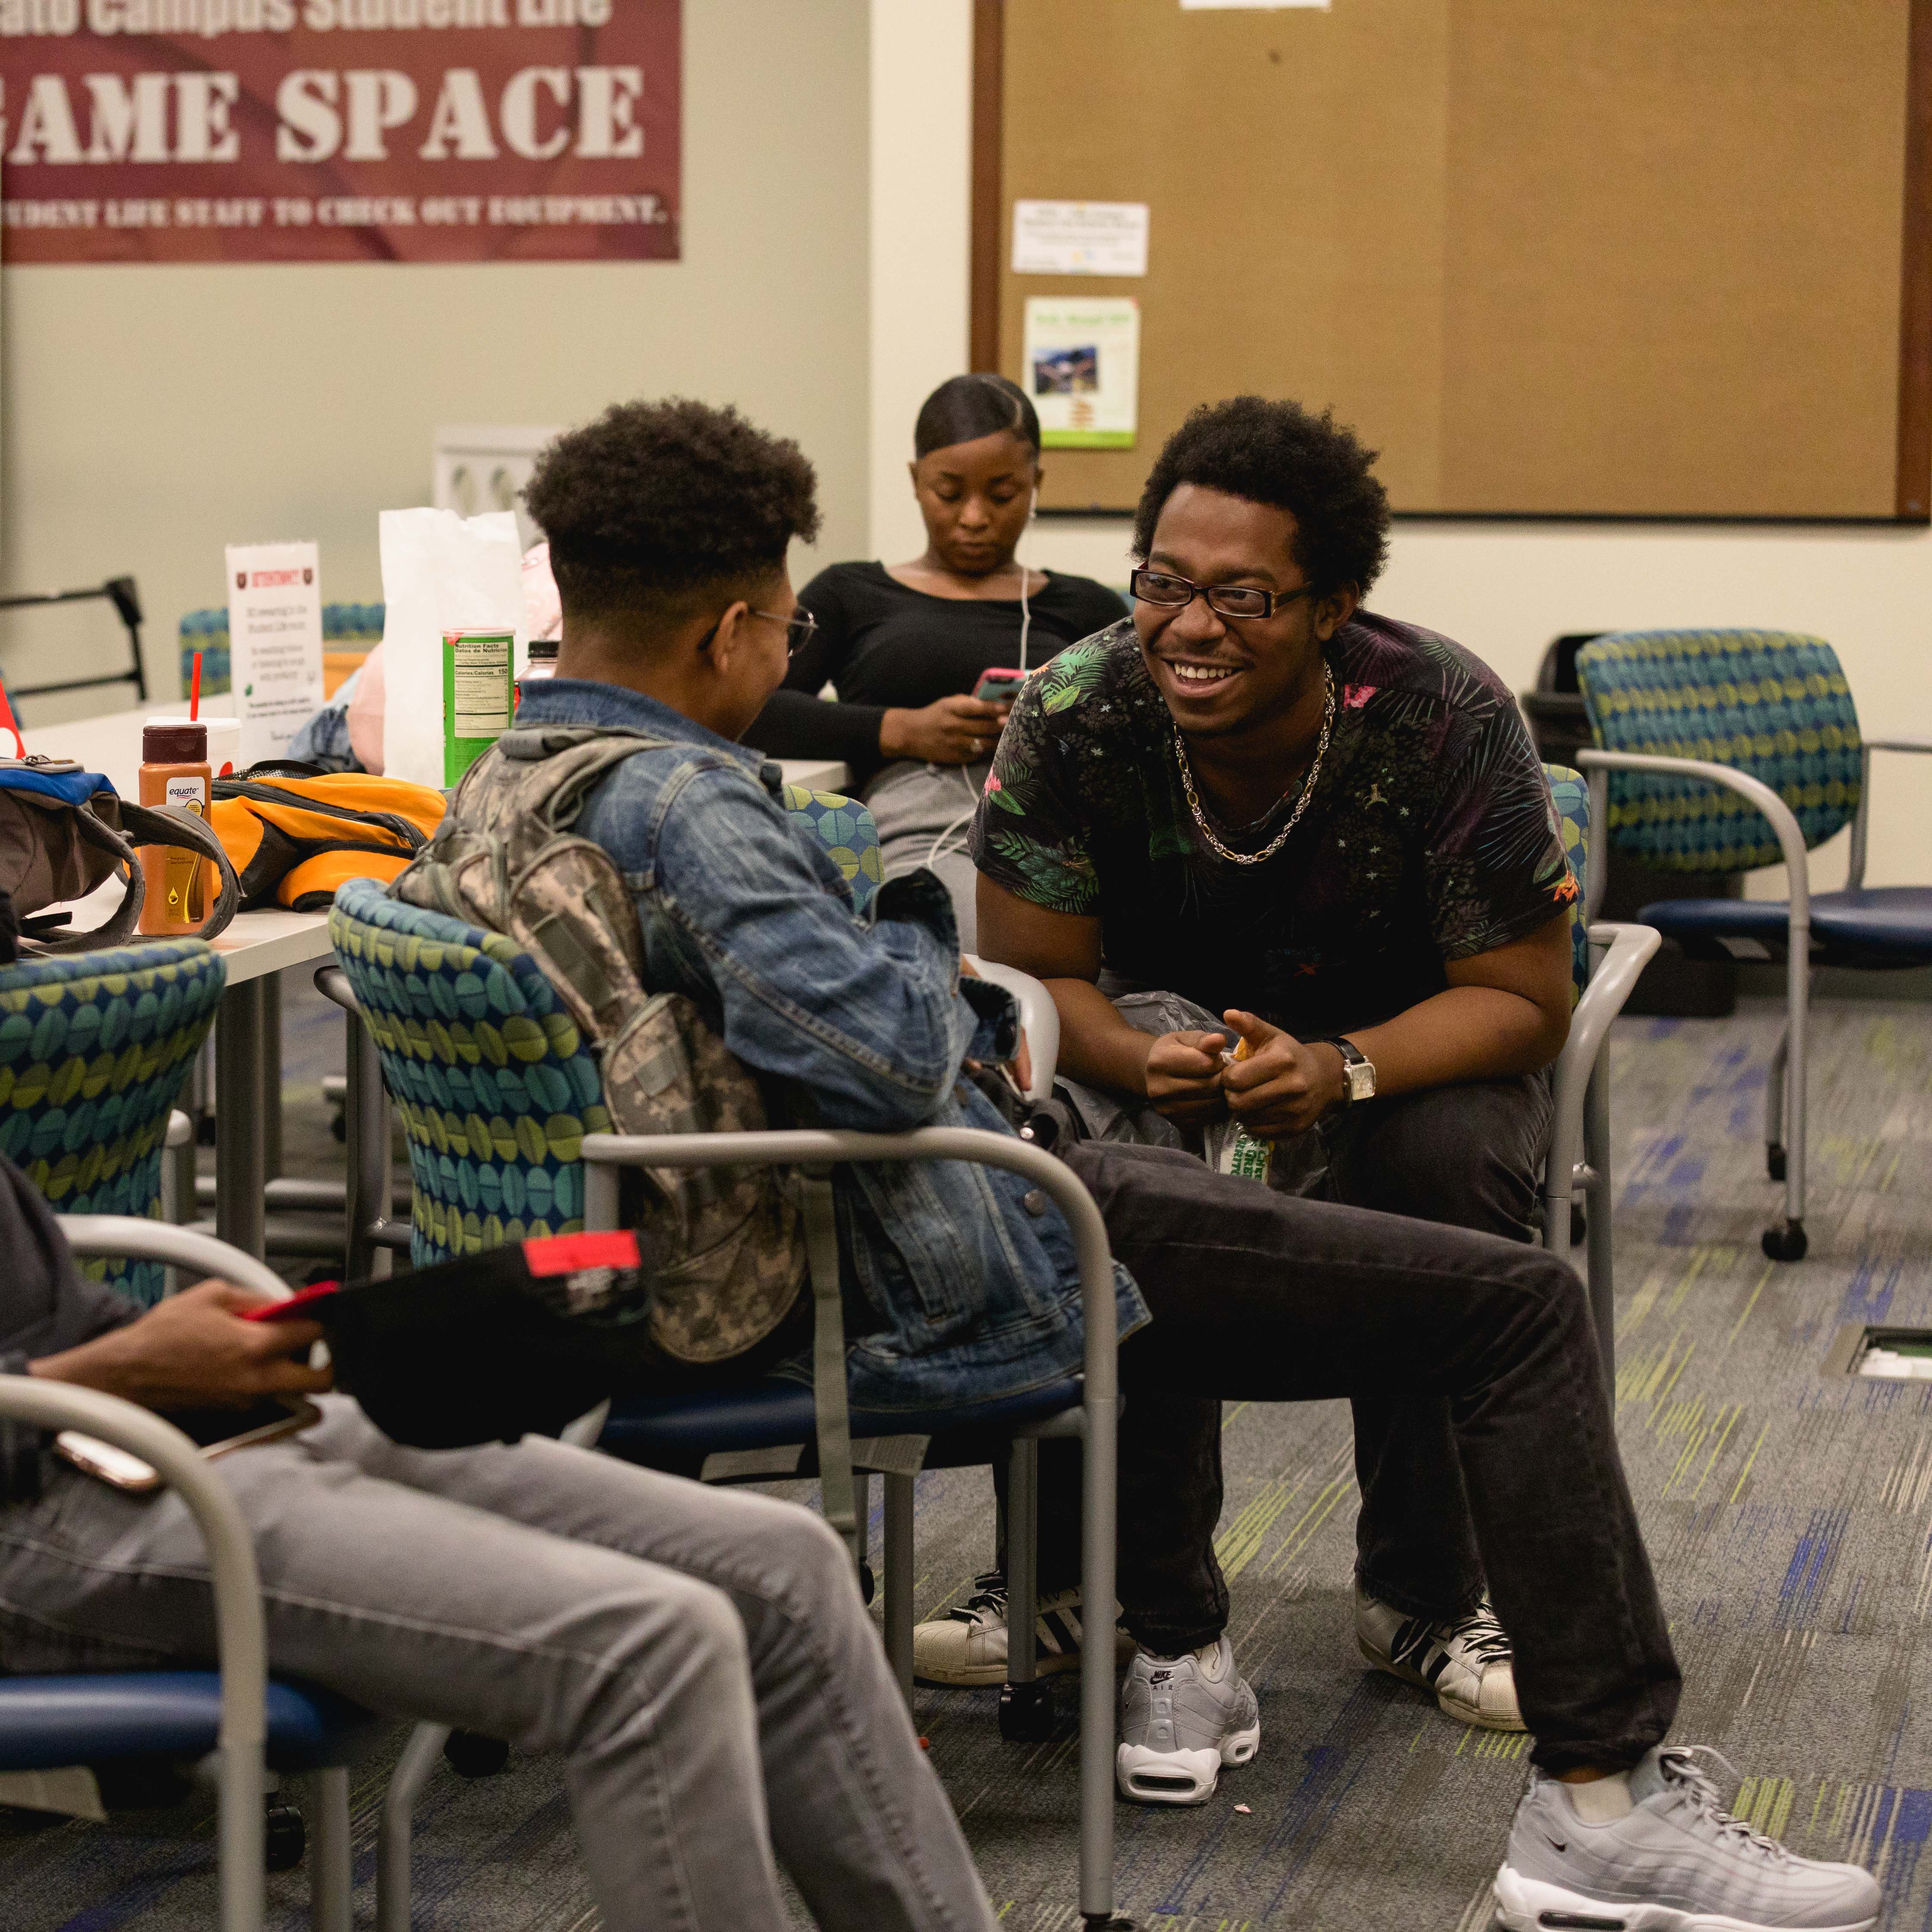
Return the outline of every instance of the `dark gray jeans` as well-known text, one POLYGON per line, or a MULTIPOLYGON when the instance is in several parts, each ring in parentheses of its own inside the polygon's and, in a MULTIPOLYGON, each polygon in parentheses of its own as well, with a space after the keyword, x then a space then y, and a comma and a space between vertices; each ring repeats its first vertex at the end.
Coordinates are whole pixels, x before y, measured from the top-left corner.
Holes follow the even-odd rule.
POLYGON ((1119 1594, 1130 1630, 1147 1648, 1168 1655, 1211 1641, 1226 1625, 1228 1598, 1212 1547, 1221 1498, 1220 1401, 1348 1398, 1373 1402, 1394 1430, 1444 1426, 1448 1465, 1474 1576, 1483 1574, 1515 1648, 1516 1686, 1539 1765, 1628 1767, 1664 1735, 1678 1702, 1680 1678, 1621 1466, 1587 1297, 1568 1264, 1538 1247, 1410 1218, 1291 1196, 1216 1173, 1174 1150, 1088 1142, 1070 1148, 1066 1160, 1099 1202, 1115 1253, 1135 1275, 1155 1318, 1122 1346, 1119 1594))

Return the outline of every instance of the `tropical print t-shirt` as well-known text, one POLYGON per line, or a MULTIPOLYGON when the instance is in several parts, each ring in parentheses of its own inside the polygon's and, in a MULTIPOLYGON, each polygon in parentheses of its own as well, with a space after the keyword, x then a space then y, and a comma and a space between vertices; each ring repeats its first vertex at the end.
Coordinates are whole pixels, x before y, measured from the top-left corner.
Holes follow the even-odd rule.
MULTIPOLYGON (((1274 857, 1250 866, 1224 861, 1202 839, 1184 793, 1171 716, 1143 662, 1130 619, 1064 650, 1028 682, 1010 714, 973 828, 971 850, 980 870, 1020 898, 1053 910, 1100 918, 1105 970, 1131 986, 1174 991, 1216 1012, 1232 1006, 1252 1010, 1304 1039, 1379 1022, 1444 988, 1446 963, 1494 950, 1541 928, 1576 897, 1547 784, 1516 704, 1495 673, 1454 641, 1402 622, 1360 611, 1327 647, 1338 700, 1330 742, 1303 818, 1274 857)), ((1290 795, 1257 824, 1235 830, 1208 816, 1216 837, 1234 851, 1258 851, 1272 840, 1294 806, 1290 795)))

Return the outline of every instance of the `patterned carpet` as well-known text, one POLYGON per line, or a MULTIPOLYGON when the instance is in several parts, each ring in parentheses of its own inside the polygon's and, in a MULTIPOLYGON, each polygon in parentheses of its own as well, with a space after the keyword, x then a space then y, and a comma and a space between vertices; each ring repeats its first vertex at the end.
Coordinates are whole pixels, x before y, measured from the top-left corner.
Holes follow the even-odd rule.
MULTIPOLYGON (((1932 1385, 1863 1383, 1822 1368, 1841 1322, 1932 1323, 1932 1007, 1846 1001, 1820 1008, 1816 1030, 1811 1258, 1789 1268, 1764 1262, 1756 1239, 1778 1196, 1762 1174, 1758 1117, 1778 1014, 1756 1003, 1725 1022, 1626 1021, 1614 1042, 1620 1317, 1619 1430, 1689 1684, 1678 1737, 1720 1748, 1744 1779, 1738 1809, 1808 1853, 1857 1858, 1882 1875, 1886 1932, 1932 1928, 1932 1745, 1922 1712, 1931 1703, 1932 1385)), ((1237 1652, 1262 1701, 1264 1750, 1197 1812, 1118 1811, 1119 1901, 1143 1925, 1184 1932, 1291 1926, 1318 1932, 1474 1932, 1488 1922, 1487 1883, 1526 1767, 1523 1740, 1461 1730, 1402 1687, 1364 1670, 1350 1641, 1348 1582, 1354 1491, 1344 1408, 1232 1408, 1226 1418, 1228 1492, 1221 1545, 1232 1580, 1237 1652)), ((576 1865, 554 1764, 523 1760, 500 1778, 470 1785, 439 1775, 419 1814, 416 1925, 472 1932, 590 1932, 597 1922, 576 1865)), ((999 1742, 990 1694, 922 1692, 917 1714, 1007 1926, 1021 1932, 1076 1928, 1070 1696, 1054 1742, 1030 1749, 999 1742)), ((10 1932, 201 1928, 212 1922, 212 1828, 202 1806, 93 1827, 0 1816, 0 1918, 10 1932)), ((917 1503, 921 1611, 956 1600, 988 1558, 990 1486, 983 1472, 923 1478, 917 1503)), ((358 1924, 372 1924, 373 1837, 387 1752, 356 1773, 358 1924)), ((300 1874, 272 1880, 276 1926, 306 1923, 300 1874)))

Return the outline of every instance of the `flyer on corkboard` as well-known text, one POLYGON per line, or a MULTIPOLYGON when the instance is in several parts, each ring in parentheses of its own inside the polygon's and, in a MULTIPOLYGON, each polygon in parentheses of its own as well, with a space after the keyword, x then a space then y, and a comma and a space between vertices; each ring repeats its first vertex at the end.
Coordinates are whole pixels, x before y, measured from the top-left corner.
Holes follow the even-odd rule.
POLYGON ((681 0, 0 0, 0 158, 4 158, 4 250, 7 262, 676 260, 680 254, 681 0))

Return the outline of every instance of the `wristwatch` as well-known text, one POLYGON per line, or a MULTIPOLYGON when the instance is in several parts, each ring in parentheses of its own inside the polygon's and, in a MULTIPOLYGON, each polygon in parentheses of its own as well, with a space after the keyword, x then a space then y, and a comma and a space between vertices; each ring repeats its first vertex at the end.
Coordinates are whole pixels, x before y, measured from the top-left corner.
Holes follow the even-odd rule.
POLYGON ((1332 1045, 1343 1058, 1343 1105, 1372 1098, 1376 1092, 1376 1068, 1350 1040, 1338 1036, 1329 1036, 1317 1042, 1332 1045))

